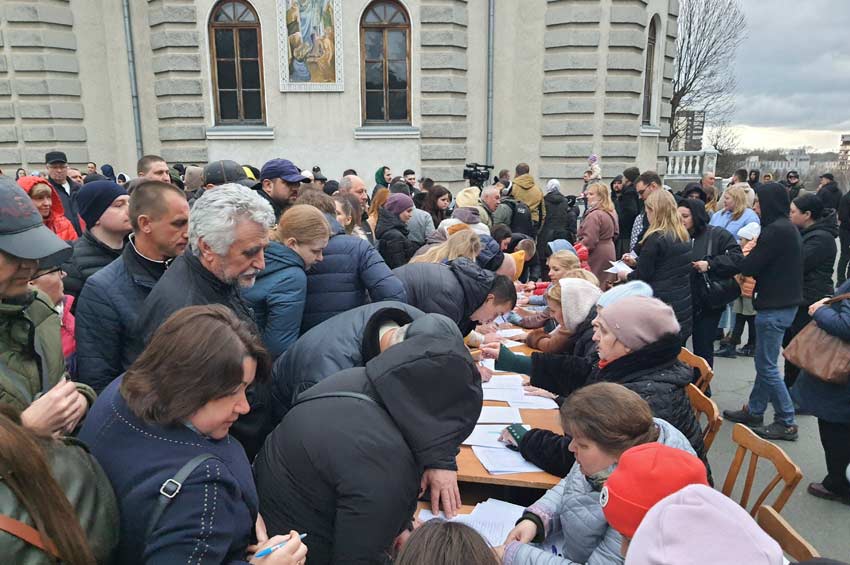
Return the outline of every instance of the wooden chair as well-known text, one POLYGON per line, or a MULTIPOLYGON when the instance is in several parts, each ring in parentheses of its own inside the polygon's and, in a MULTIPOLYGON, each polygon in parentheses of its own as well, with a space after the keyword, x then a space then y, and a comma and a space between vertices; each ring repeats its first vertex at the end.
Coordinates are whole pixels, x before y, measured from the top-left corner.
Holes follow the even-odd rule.
POLYGON ((686 391, 699 423, 702 415, 706 415, 706 423, 703 429, 705 452, 708 452, 716 436, 722 425, 723 421, 720 411, 716 403, 705 395, 698 387, 693 384, 688 384, 686 391))
POLYGON ((814 559, 820 556, 814 547, 809 543, 771 506, 765 505, 759 508, 756 519, 759 526, 778 543, 785 553, 798 562, 814 559))
POLYGON ((724 494, 732 499, 732 492, 743 464, 746 453, 750 451, 750 459, 740 501, 740 505, 746 510, 752 490, 759 458, 764 458, 770 460, 776 470, 776 474, 757 498, 750 512, 754 518, 758 510, 778 484, 784 481, 785 485, 772 505, 776 512, 780 512, 803 477, 801 470, 783 450, 771 442, 761 438, 743 424, 736 424, 733 429, 732 440, 738 447, 729 468, 722 490, 724 494))
POLYGON ((696 355, 688 349, 683 347, 678 356, 679 361, 697 370, 699 375, 696 385, 701 392, 705 393, 714 375, 713 370, 705 359, 696 355))

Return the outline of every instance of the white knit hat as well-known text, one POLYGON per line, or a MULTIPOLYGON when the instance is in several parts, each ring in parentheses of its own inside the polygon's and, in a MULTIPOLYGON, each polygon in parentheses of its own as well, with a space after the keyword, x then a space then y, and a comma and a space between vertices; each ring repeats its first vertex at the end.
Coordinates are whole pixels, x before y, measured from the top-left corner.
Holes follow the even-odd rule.
POLYGON ((600 288, 587 280, 575 278, 562 278, 559 282, 562 291, 561 304, 565 329, 572 333, 584 321, 602 294, 600 288))

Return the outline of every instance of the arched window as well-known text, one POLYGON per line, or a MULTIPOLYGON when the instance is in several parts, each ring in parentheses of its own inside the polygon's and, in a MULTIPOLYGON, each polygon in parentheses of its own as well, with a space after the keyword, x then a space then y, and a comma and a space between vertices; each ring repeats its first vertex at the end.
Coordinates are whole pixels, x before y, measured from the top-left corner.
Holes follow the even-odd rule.
POLYGON ((265 124, 265 119, 260 22, 256 12, 249 3, 239 0, 220 0, 213 9, 209 21, 209 31, 216 124, 265 124))
POLYGON ((397 2, 389 0, 380 0, 371 3, 366 9, 360 22, 361 50, 362 113, 365 124, 410 123, 410 21, 404 8, 397 2))
POLYGON ((652 120, 653 94, 654 74, 654 66, 657 37, 657 31, 656 18, 653 18, 650 22, 648 33, 643 94, 642 124, 649 125, 652 120))

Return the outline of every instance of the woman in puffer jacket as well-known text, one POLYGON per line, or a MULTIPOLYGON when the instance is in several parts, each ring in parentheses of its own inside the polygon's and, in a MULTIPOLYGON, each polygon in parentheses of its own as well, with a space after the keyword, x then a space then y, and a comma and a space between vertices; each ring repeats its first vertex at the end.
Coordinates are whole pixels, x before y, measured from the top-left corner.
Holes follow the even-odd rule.
POLYGON ((599 310, 593 323, 597 354, 586 356, 534 353, 529 357, 516 355, 497 343, 484 344, 481 348, 483 357, 496 359, 495 370, 530 374, 530 385, 547 390, 557 395, 556 402, 560 405, 580 388, 598 382, 612 382, 621 384, 634 391, 648 402, 655 417, 662 418, 674 426, 687 437, 695 451, 707 466, 702 432, 686 393, 686 388, 693 378, 692 370, 677 360, 680 351, 679 326, 672 308, 657 299, 643 296, 628 296, 599 310))
POLYGON ((379 252, 390 269, 396 268, 405 265, 414 255, 420 246, 408 238, 409 233, 407 225, 412 215, 414 204, 412 198, 404 194, 398 193, 390 196, 384 205, 379 209, 375 235, 379 252))
POLYGON ((634 392, 614 383, 599 383, 583 388, 568 399, 561 411, 562 426, 573 438, 569 448, 577 458, 568 475, 526 510, 515 528, 509 533, 504 546, 495 548, 504 565, 566 565, 577 563, 592 565, 618 565, 624 562, 620 553, 621 537, 606 521, 600 501, 600 492, 605 481, 615 469, 620 455, 631 447, 656 442, 694 454, 685 436, 668 423, 654 417, 647 402, 634 392), (531 543, 542 544, 556 534, 562 534, 564 542, 557 555, 549 549, 551 544, 547 543, 540 547, 531 543))

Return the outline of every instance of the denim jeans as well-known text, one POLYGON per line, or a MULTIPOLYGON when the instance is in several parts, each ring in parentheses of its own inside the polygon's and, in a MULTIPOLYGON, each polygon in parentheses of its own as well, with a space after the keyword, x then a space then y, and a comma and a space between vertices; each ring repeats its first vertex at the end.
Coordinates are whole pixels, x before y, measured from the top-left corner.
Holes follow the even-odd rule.
POLYGON ((793 403, 779 368, 778 361, 782 342, 785 331, 791 324, 797 312, 796 307, 778 309, 758 310, 755 319, 757 337, 754 360, 756 372, 756 379, 749 398, 748 408, 750 413, 757 416, 763 415, 769 402, 773 405, 775 414, 774 419, 787 426, 795 424, 793 403))

